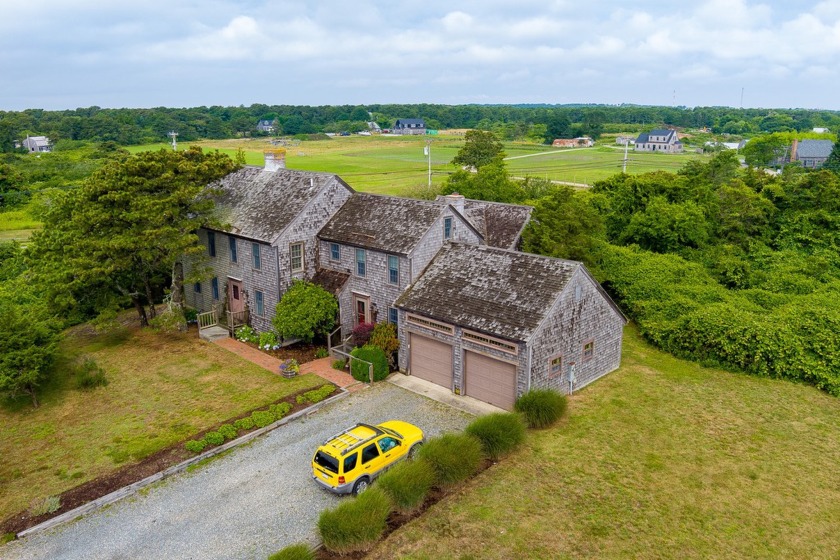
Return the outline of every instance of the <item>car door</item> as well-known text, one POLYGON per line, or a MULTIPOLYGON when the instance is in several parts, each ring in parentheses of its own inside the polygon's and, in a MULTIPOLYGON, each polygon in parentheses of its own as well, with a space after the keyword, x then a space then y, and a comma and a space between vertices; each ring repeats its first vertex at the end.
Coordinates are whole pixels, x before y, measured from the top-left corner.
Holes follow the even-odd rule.
POLYGON ((369 476, 372 480, 383 467, 383 462, 384 458, 376 442, 371 442, 362 449, 361 454, 361 472, 369 476))
POLYGON ((383 460, 383 467, 387 468, 405 456, 407 452, 407 450, 400 440, 391 436, 386 436, 381 438, 377 441, 383 460))

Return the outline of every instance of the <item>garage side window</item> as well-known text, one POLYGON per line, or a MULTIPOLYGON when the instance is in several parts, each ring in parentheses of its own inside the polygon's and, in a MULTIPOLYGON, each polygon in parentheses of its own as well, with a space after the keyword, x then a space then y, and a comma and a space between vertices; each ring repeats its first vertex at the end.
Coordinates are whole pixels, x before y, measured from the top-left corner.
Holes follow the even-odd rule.
POLYGON ((379 451, 375 442, 365 447, 362 453, 362 465, 374 459, 376 459, 379 455, 379 451))
POLYGON ((594 354, 594 341, 587 341, 583 346, 583 361, 591 360, 594 354))
POLYGON ((563 364, 562 360, 562 356, 558 355, 551 358, 549 362, 549 377, 552 378, 562 375, 562 368, 563 364))

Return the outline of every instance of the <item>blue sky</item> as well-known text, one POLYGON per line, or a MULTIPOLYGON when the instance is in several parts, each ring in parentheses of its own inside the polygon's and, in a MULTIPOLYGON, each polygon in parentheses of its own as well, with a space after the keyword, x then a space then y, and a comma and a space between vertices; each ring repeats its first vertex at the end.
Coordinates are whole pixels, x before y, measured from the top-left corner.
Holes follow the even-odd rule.
POLYGON ((0 0, 0 111, 29 108, 130 107, 273 104, 470 103, 581 103, 740 106, 742 91, 744 107, 794 107, 840 109, 840 2, 717 0, 691 2, 543 0, 492 1, 301 1, 153 0, 108 3, 91 0, 32 2, 0 0))

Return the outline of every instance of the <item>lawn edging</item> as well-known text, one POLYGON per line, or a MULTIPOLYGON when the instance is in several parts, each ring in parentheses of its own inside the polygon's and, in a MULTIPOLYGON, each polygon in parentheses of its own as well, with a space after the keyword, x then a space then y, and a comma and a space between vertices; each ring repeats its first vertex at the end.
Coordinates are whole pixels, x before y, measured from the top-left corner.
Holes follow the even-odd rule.
POLYGON ((20 539, 74 520, 135 494, 142 489, 166 478, 184 471, 189 467, 250 441, 300 417, 309 415, 326 405, 344 398, 350 394, 345 388, 337 388, 339 392, 335 395, 276 421, 269 425, 250 432, 230 441, 211 449, 145 478, 41 523, 16 533, 16 538, 20 539))

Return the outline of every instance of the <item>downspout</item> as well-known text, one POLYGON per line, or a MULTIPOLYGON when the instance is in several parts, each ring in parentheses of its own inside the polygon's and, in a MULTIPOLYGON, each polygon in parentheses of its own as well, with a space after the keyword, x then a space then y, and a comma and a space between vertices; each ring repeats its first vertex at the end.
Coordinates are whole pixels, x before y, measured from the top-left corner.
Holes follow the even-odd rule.
POLYGON ((532 378, 532 347, 529 343, 528 348, 528 355, 527 364, 528 376, 527 391, 525 392, 530 392, 531 388, 532 378))

